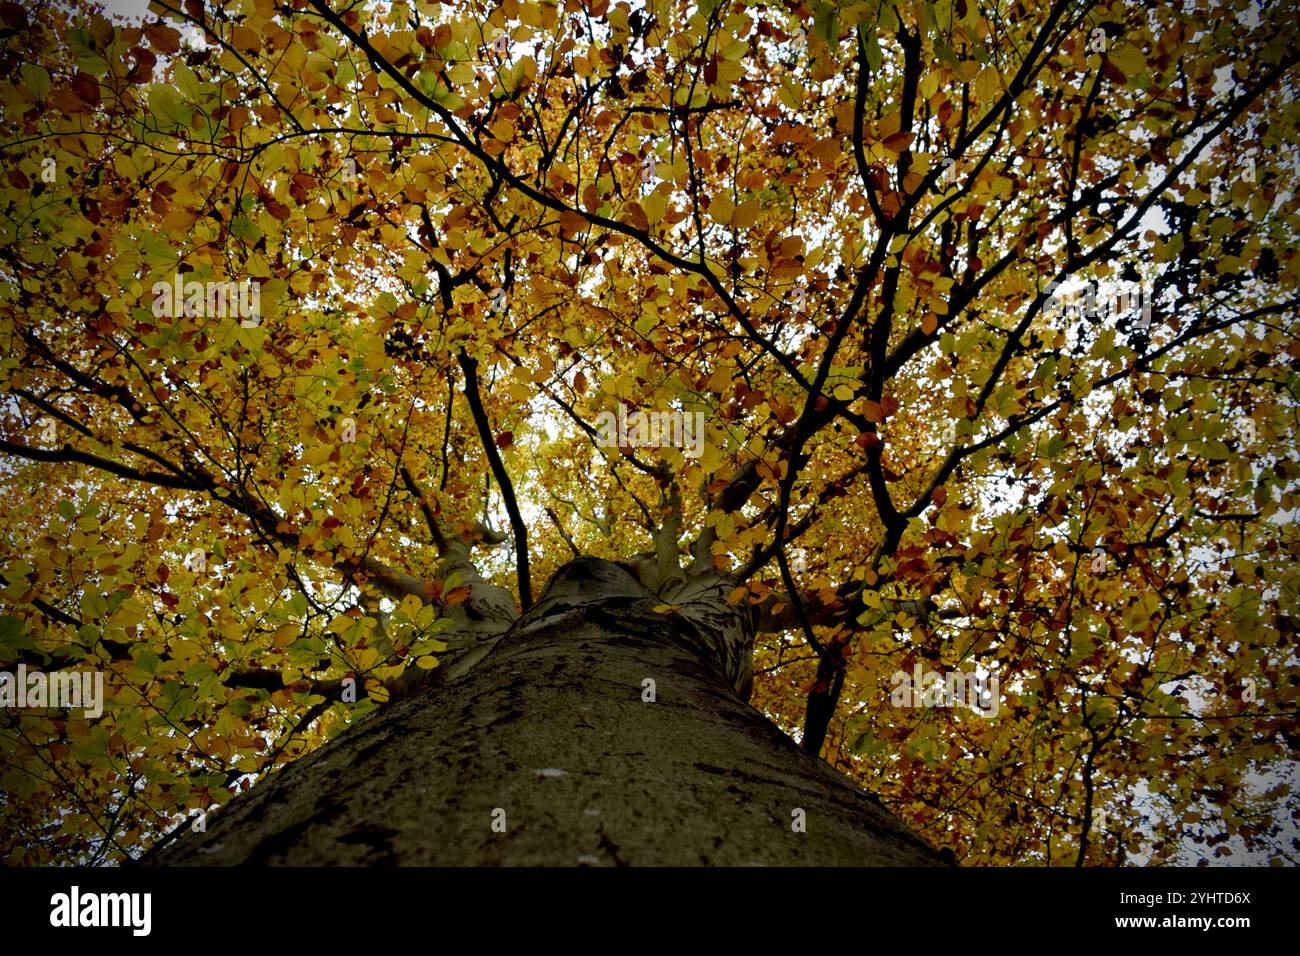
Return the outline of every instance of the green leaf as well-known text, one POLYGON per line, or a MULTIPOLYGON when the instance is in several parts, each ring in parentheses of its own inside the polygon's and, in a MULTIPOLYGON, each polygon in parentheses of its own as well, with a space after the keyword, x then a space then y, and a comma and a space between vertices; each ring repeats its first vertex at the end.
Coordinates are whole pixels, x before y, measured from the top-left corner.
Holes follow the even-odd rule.
POLYGON ((199 79, 192 69, 183 63, 177 63, 173 70, 172 80, 188 101, 197 102, 200 98, 201 89, 199 79))
POLYGON ((160 656, 149 648, 143 647, 138 650, 135 657, 135 662, 146 674, 151 675, 155 674, 161 662, 160 656))
POLYGON ((30 638, 26 635, 23 622, 21 618, 8 615, 0 615, 0 647, 11 649, 32 649, 34 645, 30 638))
POLYGON ((184 680, 190 684, 197 684, 214 675, 212 668, 205 662, 200 661, 192 665, 184 671, 183 676, 184 680))
POLYGON ((1212 461, 1227 461, 1232 457, 1232 453, 1224 442, 1215 440, 1204 442, 1202 446, 1202 452, 1205 457, 1212 461))
MULTIPOLYGON (((173 244, 157 233, 147 233, 139 238, 139 248, 144 257, 146 263, 152 266, 166 268, 173 267, 177 260, 178 256, 173 244)), ((159 281, 167 281, 167 276, 159 277, 159 281)), ((147 300, 152 303, 153 299, 150 295, 147 300)))
POLYGON ((960 68, 960 61, 951 47, 941 34, 936 34, 934 40, 935 50, 940 61, 950 66, 955 70, 960 68))
POLYGON ((84 620, 97 620, 103 618, 107 613, 107 603, 101 594, 87 591, 82 594, 80 601, 80 609, 84 620))
POLYGON ((191 111, 184 105, 175 89, 170 86, 158 85, 151 90, 149 96, 149 110, 158 121, 160 127, 165 128, 188 124, 191 111))
POLYGON ((97 76, 107 73, 109 68, 108 63, 95 47, 94 39, 90 32, 81 28, 72 28, 67 33, 67 38, 74 55, 77 65, 87 72, 97 76))
POLYGON ((51 88, 51 84, 48 72, 44 69, 34 64, 24 64, 21 69, 23 87, 36 100, 43 100, 48 94, 51 88))
POLYGON ((837 5, 833 3, 819 2, 814 9, 814 32, 824 40, 828 46, 833 47, 837 44, 839 28, 838 19, 839 14, 837 5))
POLYGON ((866 61, 872 73, 877 73, 881 70, 882 58, 880 46, 874 29, 864 30, 863 50, 866 61))
POLYGON ((230 234, 251 244, 256 243, 262 236, 261 231, 247 218, 243 216, 237 216, 230 223, 230 234))

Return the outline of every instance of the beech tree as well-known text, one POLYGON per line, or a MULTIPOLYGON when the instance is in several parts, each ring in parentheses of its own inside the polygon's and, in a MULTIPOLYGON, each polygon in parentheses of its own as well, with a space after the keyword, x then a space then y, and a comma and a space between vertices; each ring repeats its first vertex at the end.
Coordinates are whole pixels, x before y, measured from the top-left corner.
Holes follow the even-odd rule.
POLYGON ((153 1, 142 21, 81 1, 0 4, 1 184, 0 660, 11 675, 93 670, 104 674, 103 713, 3 701, 2 850, 7 862, 869 863, 1108 864, 1247 854, 1297 862, 1286 760, 1296 745, 1296 303, 1297 22, 1286 3, 1241 1, 769 0, 153 1))

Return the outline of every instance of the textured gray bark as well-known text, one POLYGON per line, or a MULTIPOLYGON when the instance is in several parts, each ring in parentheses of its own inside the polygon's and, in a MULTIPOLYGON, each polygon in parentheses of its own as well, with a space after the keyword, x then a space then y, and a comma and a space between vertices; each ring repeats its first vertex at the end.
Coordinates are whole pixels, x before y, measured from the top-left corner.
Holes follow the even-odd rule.
POLYGON ((457 657, 474 657, 473 666, 398 703, 267 779, 208 820, 206 833, 187 835, 157 856, 158 864, 260 864, 821 865, 938 864, 938 855, 846 778, 804 752, 748 703, 750 631, 741 615, 725 603, 726 584, 710 577, 671 582, 652 593, 634 568, 584 558, 562 569, 533 608, 501 635, 481 634, 486 654, 463 648, 457 657), (643 701, 643 681, 655 681, 655 702, 643 701), (806 833, 792 830, 796 809, 804 811, 806 833), (652 610, 666 599, 681 606, 670 614, 652 610))

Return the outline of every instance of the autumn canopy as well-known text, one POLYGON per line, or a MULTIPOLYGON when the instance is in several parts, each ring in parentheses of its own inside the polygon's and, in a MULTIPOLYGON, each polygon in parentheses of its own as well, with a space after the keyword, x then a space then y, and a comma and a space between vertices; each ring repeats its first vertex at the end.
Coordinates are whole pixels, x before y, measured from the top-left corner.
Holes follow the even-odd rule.
POLYGON ((496 584, 511 616, 575 555, 709 564, 730 576, 730 602, 753 613, 753 704, 963 864, 1106 864, 1234 857, 1297 862, 1286 761, 1296 748, 1296 294, 1298 22, 1284 3, 965 0, 402 2, 156 0, 132 19, 90 3, 0 5, 0 669, 102 671, 103 715, 34 707, 0 710, 0 852, 7 863, 100 862, 138 857, 189 814, 211 811, 437 673, 475 583, 496 584))

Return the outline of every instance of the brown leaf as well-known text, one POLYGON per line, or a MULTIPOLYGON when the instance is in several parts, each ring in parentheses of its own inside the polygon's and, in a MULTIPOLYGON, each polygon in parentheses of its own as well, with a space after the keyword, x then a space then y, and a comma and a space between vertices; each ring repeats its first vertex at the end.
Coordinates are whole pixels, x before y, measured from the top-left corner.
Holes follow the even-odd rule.
POLYGON ((177 30, 165 24, 159 23, 145 29, 145 36, 149 42, 150 46, 166 54, 174 54, 179 51, 181 35, 177 30))
POLYGON ((900 153, 907 149, 915 137, 915 133, 899 131, 884 139, 883 143, 891 152, 900 153))
POLYGON ((629 202, 624 208, 624 221, 638 230, 645 231, 649 229, 649 221, 647 215, 639 204, 635 202, 629 202))
POLYGON ((129 51, 129 55, 134 58, 133 64, 126 77, 127 83, 138 84, 143 84, 151 81, 153 68, 157 61, 156 55, 149 50, 142 47, 136 46, 129 51))
POLYGON ((232 47, 248 52, 259 52, 262 43, 256 32, 251 28, 241 24, 234 27, 231 36, 232 47))
POLYGON ((100 89, 99 82, 92 75, 82 72, 78 72, 71 81, 71 87, 74 93, 83 101, 92 106, 97 106, 100 101, 100 89))
POLYGON ((20 4, 12 2, 2 2, 0 6, 0 22, 11 29, 16 30, 25 29, 28 25, 28 19, 26 11, 20 4))
POLYGON ((291 196, 301 205, 306 205, 310 197, 310 191, 315 185, 313 176, 302 173, 297 173, 291 178, 289 189, 291 196))
POLYGON ((49 98, 49 106, 69 114, 89 113, 90 107, 68 87, 63 87, 53 91, 49 98))
POLYGON ((588 227, 588 223, 585 217, 578 213, 570 210, 566 210, 560 214, 560 224, 563 231, 570 234, 584 232, 588 227))

